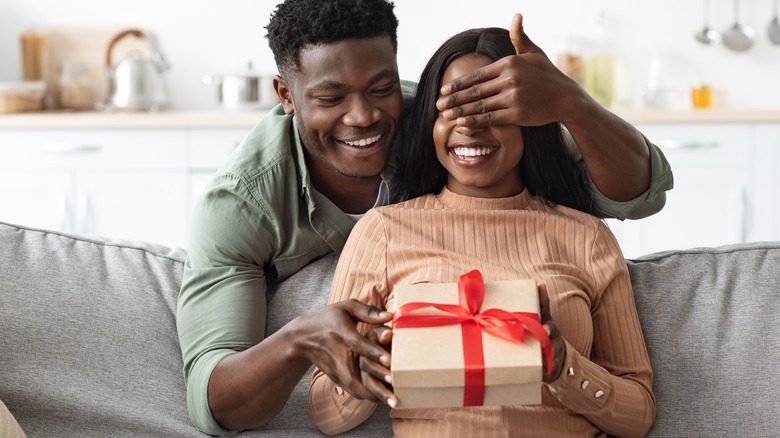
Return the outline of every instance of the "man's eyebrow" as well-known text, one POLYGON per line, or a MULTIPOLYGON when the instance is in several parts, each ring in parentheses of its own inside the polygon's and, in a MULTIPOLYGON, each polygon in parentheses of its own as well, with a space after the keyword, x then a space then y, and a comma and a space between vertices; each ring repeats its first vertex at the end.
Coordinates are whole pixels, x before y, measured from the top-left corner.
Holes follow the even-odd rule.
POLYGON ((389 69, 385 69, 370 78, 369 83, 373 84, 374 83, 382 80, 388 78, 394 79, 398 79, 399 76, 397 71, 389 69))
POLYGON ((326 80, 317 83, 311 86, 310 89, 315 90, 323 91, 324 90, 334 90, 332 89, 341 90, 346 90, 350 88, 347 84, 342 83, 334 81, 326 80))
MULTIPOLYGON (((349 85, 340 82, 328 80, 324 80, 314 84, 309 89, 314 90, 323 91, 328 90, 347 90, 351 88, 349 85)), ((368 82, 370 85, 387 78, 396 79, 398 78, 398 72, 390 69, 385 69, 371 77, 368 82)))

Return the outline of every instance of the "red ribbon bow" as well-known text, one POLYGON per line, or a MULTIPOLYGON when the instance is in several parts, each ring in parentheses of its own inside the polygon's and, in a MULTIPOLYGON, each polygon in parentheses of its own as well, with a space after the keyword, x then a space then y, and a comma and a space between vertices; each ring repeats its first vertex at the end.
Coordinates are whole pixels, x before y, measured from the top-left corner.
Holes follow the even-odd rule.
POLYGON ((522 343, 526 332, 530 334, 540 342, 544 354, 547 376, 551 373, 553 362, 553 355, 551 342, 537 314, 528 312, 510 312, 497 308, 493 308, 480 312, 484 294, 484 283, 480 271, 474 270, 461 276, 458 285, 459 305, 422 302, 407 303, 398 308, 393 317, 394 328, 407 328, 428 327, 461 323, 465 369, 464 406, 480 406, 484 404, 484 390, 485 382, 484 357, 482 339, 482 331, 516 343, 522 343), (413 311, 430 307, 438 309, 451 315, 409 315, 413 311))

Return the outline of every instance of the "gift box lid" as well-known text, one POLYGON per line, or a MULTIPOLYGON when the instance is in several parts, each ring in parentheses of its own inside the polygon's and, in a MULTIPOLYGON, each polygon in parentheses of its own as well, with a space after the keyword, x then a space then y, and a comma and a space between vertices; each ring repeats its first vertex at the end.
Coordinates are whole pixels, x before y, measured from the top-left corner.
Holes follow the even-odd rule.
MULTIPOLYGON (((460 323, 440 326, 413 328, 394 328, 391 370, 395 387, 442 387, 463 386, 465 381, 462 337, 460 323)), ((538 382, 542 381, 542 356, 539 341, 529 335, 519 344, 482 332, 486 386, 538 382)), ((499 308, 511 312, 524 312, 539 313, 539 303, 536 282, 532 280, 485 281, 485 292, 481 311, 493 308, 499 308)), ((424 283, 413 285, 398 285, 395 290, 395 308, 411 302, 434 302, 444 304, 458 304, 458 283, 424 283)), ((415 310, 414 314, 433 315, 446 313, 432 308, 415 310)))

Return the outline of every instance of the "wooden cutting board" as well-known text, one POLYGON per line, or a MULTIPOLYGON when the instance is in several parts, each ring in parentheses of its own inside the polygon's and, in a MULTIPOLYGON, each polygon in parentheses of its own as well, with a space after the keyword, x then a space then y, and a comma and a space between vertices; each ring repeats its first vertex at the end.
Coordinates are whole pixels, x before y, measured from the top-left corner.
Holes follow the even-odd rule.
MULTIPOLYGON (((89 85, 88 98, 91 106, 100 108, 107 98, 109 84, 106 65, 106 52, 111 41, 117 34, 131 27, 81 27, 53 26, 45 29, 46 40, 45 44, 44 79, 47 83, 48 87, 46 102, 47 109, 59 109, 57 84, 63 62, 73 61, 84 62, 89 85)), ((138 53, 142 56, 147 57, 151 55, 151 48, 147 40, 139 39, 132 36, 128 36, 117 42, 112 51, 112 63, 116 63, 133 53, 138 53)))

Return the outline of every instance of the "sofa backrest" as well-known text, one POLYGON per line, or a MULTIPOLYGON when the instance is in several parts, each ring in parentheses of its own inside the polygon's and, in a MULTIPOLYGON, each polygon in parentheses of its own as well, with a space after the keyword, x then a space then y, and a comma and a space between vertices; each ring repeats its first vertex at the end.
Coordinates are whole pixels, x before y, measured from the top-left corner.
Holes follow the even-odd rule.
POLYGON ((657 419, 648 435, 660 437, 724 437, 729 436, 780 437, 780 242, 763 242, 708 248, 663 252, 628 261, 638 310, 654 370, 654 391, 657 403, 657 419))
MULTIPOLYGON (((0 223, 0 397, 29 437, 202 437, 189 420, 175 317, 176 305, 185 255, 184 251, 147 243, 100 239, 0 223)), ((272 286, 269 296, 270 315, 266 329, 271 334, 297 315, 325 306, 336 259, 334 255, 311 264, 284 283, 272 286)), ((308 417, 307 404, 308 382, 307 378, 301 381, 284 410, 267 427, 241 435, 301 437, 322 436, 308 417)), ((391 436, 388 409, 380 409, 380 413, 347 436, 368 437, 391 436)))
POLYGON ((203 436, 192 428, 188 419, 181 358, 174 314, 185 252, 150 244, 109 241, 21 227, 0 223, 0 396, 29 437, 184 436, 203 436))

